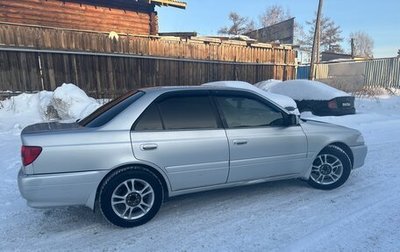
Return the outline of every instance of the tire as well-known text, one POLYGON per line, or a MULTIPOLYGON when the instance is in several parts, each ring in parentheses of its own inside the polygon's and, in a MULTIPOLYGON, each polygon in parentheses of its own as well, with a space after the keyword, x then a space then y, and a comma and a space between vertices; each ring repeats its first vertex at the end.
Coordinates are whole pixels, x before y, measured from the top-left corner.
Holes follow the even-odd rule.
POLYGON ((310 176, 308 180, 308 184, 315 188, 323 190, 331 190, 339 187, 344 184, 347 180, 350 174, 352 165, 349 156, 342 149, 338 147, 333 145, 329 145, 322 150, 318 155, 313 162, 310 176))
POLYGON ((110 175, 102 185, 99 194, 99 201, 100 209, 104 217, 111 223, 117 226, 126 228, 138 226, 144 224, 152 219, 157 213, 160 208, 163 201, 163 190, 160 180, 152 172, 140 167, 130 167, 115 171, 115 172, 110 175))

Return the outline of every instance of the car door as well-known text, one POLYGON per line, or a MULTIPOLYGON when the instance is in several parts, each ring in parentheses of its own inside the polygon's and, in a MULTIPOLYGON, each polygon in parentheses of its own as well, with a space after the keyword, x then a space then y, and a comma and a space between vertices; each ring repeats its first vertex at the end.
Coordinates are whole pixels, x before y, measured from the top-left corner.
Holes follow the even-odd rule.
POLYGON ((302 129, 299 125, 285 126, 284 112, 280 110, 277 106, 254 94, 246 92, 217 92, 215 95, 216 102, 226 128, 226 133, 228 138, 230 151, 230 170, 228 182, 233 182, 274 177, 295 177, 304 171, 306 165, 307 145, 307 139, 302 129))
POLYGON ((169 178, 172 190, 180 190, 226 183, 229 169, 229 150, 226 135, 215 109, 207 92, 200 94, 193 94, 185 92, 179 92, 161 97, 151 104, 138 119, 133 128, 131 136, 134 155, 137 159, 152 163, 165 170, 169 178))

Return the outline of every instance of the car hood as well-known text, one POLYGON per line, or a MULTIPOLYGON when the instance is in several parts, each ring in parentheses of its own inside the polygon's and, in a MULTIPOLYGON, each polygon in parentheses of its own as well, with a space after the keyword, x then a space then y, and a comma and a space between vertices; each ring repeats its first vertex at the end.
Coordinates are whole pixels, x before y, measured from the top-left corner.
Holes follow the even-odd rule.
POLYGON ((308 119, 303 119, 302 117, 301 122, 302 120, 301 125, 305 127, 302 127, 308 130, 319 131, 334 131, 336 130, 341 131, 346 130, 344 131, 358 132, 359 134, 359 131, 343 126, 325 122, 316 120, 308 119))
POLYGON ((325 122, 315 120, 305 119, 301 119, 301 125, 304 131, 307 135, 314 134, 325 134, 329 135, 330 134, 338 136, 350 136, 353 140, 353 138, 356 139, 363 134, 359 131, 355 129, 343 126, 325 122))
POLYGON ((357 146, 365 144, 364 139, 361 134, 358 130, 347 127, 319 121, 311 120, 306 120, 302 119, 301 126, 305 134, 306 134, 309 145, 310 151, 314 151, 318 152, 321 150, 315 146, 321 146, 320 144, 323 143, 322 147, 328 145, 332 143, 337 142, 343 143, 350 147, 357 146))

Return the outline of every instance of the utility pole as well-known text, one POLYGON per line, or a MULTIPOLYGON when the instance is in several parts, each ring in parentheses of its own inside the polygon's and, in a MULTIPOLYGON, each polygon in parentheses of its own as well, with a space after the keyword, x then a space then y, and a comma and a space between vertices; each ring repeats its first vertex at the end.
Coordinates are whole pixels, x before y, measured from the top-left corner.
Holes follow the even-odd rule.
POLYGON ((320 28, 322 8, 323 4, 323 0, 319 0, 318 10, 317 15, 315 29, 313 43, 311 55, 310 74, 309 79, 314 81, 315 77, 315 64, 320 62, 319 61, 319 57, 320 39, 320 34, 321 36, 320 28))

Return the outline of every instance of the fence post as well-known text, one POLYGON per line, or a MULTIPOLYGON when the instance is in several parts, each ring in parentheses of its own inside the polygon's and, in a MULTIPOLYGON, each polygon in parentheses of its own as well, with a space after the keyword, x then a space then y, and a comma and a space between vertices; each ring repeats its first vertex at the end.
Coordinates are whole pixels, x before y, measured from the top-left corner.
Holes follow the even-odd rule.
POLYGON ((44 81, 43 71, 42 66, 41 54, 39 52, 38 54, 38 58, 37 56, 39 69, 40 78, 41 86, 42 90, 45 90, 44 81))

